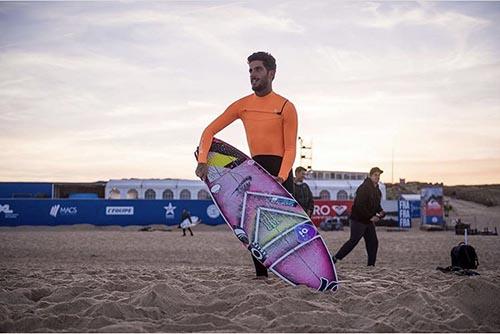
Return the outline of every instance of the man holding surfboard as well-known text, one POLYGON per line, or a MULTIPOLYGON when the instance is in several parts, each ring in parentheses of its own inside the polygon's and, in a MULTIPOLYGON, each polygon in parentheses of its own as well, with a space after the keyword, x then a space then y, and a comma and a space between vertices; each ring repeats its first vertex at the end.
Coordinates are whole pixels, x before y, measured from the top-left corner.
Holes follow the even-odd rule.
POLYGON ((184 209, 182 213, 179 225, 179 227, 181 227, 183 231, 183 236, 186 236, 186 228, 190 233, 192 237, 193 235, 193 231, 192 233, 191 227, 193 224, 193 223, 190 212, 188 210, 184 209), (184 225, 184 222, 187 220, 190 223, 184 225))
MULTIPOLYGON (((292 167, 295 159, 297 132, 297 114, 294 105, 287 99, 275 93, 272 89, 272 84, 276 71, 276 60, 271 54, 264 52, 255 52, 247 58, 249 69, 251 88, 255 92, 234 102, 204 130, 200 140, 196 173, 202 180, 206 179, 208 172, 207 158, 212 141, 215 135, 237 119, 241 119, 245 129, 247 140, 252 158, 272 175, 293 195, 293 182, 292 167)), ((252 256, 254 263, 257 277, 268 277, 267 268, 252 256)))

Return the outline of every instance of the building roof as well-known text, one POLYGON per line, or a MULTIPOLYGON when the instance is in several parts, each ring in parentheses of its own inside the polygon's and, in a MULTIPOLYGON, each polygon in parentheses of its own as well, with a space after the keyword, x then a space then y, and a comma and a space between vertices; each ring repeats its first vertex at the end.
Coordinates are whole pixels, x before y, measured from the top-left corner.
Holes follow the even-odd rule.
POLYGON ((146 188, 147 187, 167 187, 165 186, 174 187, 205 187, 205 183, 200 180, 174 179, 113 179, 108 181, 107 186, 110 187, 117 186, 140 187, 146 188))
MULTIPOLYGON (((303 181, 308 184, 311 189, 314 187, 317 188, 325 187, 326 188, 341 188, 343 189, 348 188, 352 188, 357 189, 365 180, 330 180, 326 179, 318 180, 307 179, 303 181)), ((379 187, 385 189, 385 184, 380 182, 379 187)))

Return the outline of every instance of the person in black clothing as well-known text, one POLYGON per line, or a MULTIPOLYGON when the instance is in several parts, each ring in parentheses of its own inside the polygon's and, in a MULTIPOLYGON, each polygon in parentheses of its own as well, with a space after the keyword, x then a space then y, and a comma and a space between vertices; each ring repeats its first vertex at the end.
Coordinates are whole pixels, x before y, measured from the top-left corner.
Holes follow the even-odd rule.
POLYGON ((301 206, 305 211, 309 217, 311 217, 314 209, 313 195, 308 185, 304 182, 305 174, 308 171, 303 167, 300 166, 295 169, 294 191, 293 195, 296 200, 301 206))
POLYGON ((191 224, 192 224, 191 216, 189 211, 185 209, 184 209, 182 213, 179 225, 179 227, 182 227, 183 231, 183 236, 186 236, 186 228, 190 233, 192 237, 193 235, 193 233, 190 227, 185 228, 182 226, 182 222, 186 219, 188 219, 191 224))
POLYGON ((368 258, 368 266, 375 266, 378 247, 378 241, 376 233, 375 224, 386 215, 380 204, 382 195, 378 185, 380 178, 380 174, 384 172, 379 167, 375 167, 370 170, 370 176, 357 188, 350 218, 351 234, 349 239, 332 258, 334 262, 341 260, 351 252, 363 236, 365 241, 368 258))

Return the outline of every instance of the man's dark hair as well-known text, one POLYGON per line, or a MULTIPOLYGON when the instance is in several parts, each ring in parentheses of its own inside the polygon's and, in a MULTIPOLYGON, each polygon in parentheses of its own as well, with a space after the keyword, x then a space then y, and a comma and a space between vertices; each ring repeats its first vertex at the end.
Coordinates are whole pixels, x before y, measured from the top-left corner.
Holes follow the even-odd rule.
POLYGON ((248 63, 252 62, 253 61, 262 61, 264 66, 268 71, 271 70, 276 70, 276 61, 274 57, 269 53, 261 51, 260 52, 256 52, 251 55, 247 58, 248 63))
POLYGON ((299 172, 304 171, 302 172, 307 172, 307 171, 304 167, 300 166, 295 169, 295 174, 297 174, 299 172))

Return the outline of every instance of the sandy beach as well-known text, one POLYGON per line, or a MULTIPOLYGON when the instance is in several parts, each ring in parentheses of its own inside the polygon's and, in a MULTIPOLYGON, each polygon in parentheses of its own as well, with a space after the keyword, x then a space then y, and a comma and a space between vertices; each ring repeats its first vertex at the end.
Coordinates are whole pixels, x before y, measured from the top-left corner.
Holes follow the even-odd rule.
MULTIPOLYGON (((273 275, 268 280, 254 280, 253 266, 249 254, 239 243, 226 226, 209 227, 201 225, 194 229, 195 237, 182 237, 180 230, 175 228, 167 231, 139 232, 137 227, 117 227, 97 228, 93 226, 0 228, 0 332, 62 331, 83 332, 309 332, 442 332, 500 332, 500 239, 495 236, 470 236, 470 242, 479 254, 481 276, 466 277, 438 272, 435 267, 450 265, 450 249, 463 239, 452 232, 424 232, 415 228, 408 232, 390 232, 378 227, 380 245, 377 267, 367 268, 364 241, 346 258, 336 265, 342 284, 337 293, 319 293, 304 287, 291 287, 273 275)), ((349 236, 349 231, 322 233, 331 251, 337 250, 349 236)))

